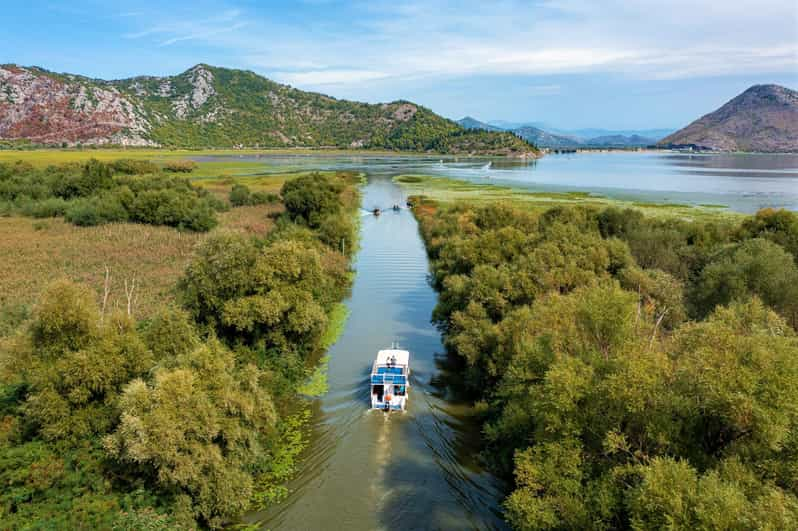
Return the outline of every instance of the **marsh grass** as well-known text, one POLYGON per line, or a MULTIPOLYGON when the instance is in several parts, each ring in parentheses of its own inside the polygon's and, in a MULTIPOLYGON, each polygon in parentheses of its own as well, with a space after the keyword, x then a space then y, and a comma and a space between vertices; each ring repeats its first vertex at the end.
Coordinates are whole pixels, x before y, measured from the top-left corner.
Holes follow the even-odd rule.
MULTIPOLYGON (((329 318, 328 325, 320 341, 320 349, 326 351, 337 342, 343 332, 350 312, 347 306, 343 303, 338 303, 333 308, 328 317, 329 318)), ((324 395, 328 390, 327 376, 329 361, 329 356, 325 355, 321 359, 306 382, 298 388, 298 392, 303 395, 311 397, 319 397, 324 395)))
POLYGON ((673 217, 685 220, 707 221, 737 219, 744 215, 729 210, 725 205, 689 205, 685 204, 630 201, 610 198, 601 195, 578 191, 567 192, 531 191, 500 185, 476 183, 463 180, 423 175, 399 175, 393 179, 407 191, 409 195, 421 196, 433 202, 467 201, 473 203, 500 201, 508 202, 532 211, 539 212, 557 205, 579 205, 603 208, 611 206, 636 209, 652 217, 673 217))
MULTIPOLYGON (((127 308, 124 281, 136 280, 134 315, 138 318, 146 318, 159 306, 174 299, 174 285, 193 255, 196 246, 207 234, 183 232, 173 228, 129 223, 116 223, 92 227, 76 227, 57 217, 41 220, 19 217, 0 218, 0 314, 9 318, 23 313, 18 308, 30 308, 46 285, 59 278, 68 278, 91 287, 100 301, 104 288, 105 267, 109 269, 111 278, 108 307, 127 308)), ((280 205, 262 205, 236 208, 219 215, 220 226, 213 231, 228 230, 256 235, 267 235, 274 223, 269 213, 281 211, 280 205)))

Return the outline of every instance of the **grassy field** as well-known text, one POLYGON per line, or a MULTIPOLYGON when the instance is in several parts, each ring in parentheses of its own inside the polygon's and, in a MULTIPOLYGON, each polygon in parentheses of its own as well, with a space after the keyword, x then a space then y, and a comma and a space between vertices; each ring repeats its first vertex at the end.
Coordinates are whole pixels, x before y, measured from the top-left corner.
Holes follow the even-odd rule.
MULTIPOLYGON (((85 228, 72 225, 60 218, 40 219, 10 217, 0 219, 0 322, 0 333, 25 316, 46 284, 60 278, 68 278, 92 287, 101 299, 107 266, 111 279, 108 307, 128 307, 123 282, 136 280, 134 313, 136 317, 147 317, 160 305, 172 300, 175 282, 183 272, 197 244, 212 233, 181 232, 173 228, 127 223, 119 223, 85 228)), ((260 235, 268 233, 274 223, 268 214, 280 210, 280 205, 241 207, 219 214, 220 226, 213 231, 227 230, 260 235)))
MULTIPOLYGON (((66 223, 62 218, 36 219, 12 216, 0 219, 0 336, 7 332, 26 315, 44 287, 55 279, 66 277, 93 287, 100 298, 103 292, 106 266, 110 272, 111 286, 108 305, 128 307, 123 281, 136 282, 134 313, 139 318, 148 316, 160 305, 172 299, 175 282, 183 272, 196 246, 207 234, 181 232, 172 228, 125 223, 83 228, 66 223)), ((208 189, 224 200, 234 184, 246 184, 254 193, 259 191, 277 194, 285 181, 309 173, 305 172, 272 173, 264 162, 232 160, 200 162, 193 172, 185 175, 197 186, 208 189)), ((0 151, 0 162, 26 161, 37 166, 85 161, 91 158, 108 161, 124 158, 144 159, 159 162, 209 154, 246 154, 241 151, 217 151, 209 152, 189 151, 96 149, 92 150, 64 150, 0 151)), ((281 204, 241 207, 219 214, 219 225, 214 231, 229 230, 262 235, 268 233, 274 223, 269 214, 281 210, 281 204)), ((298 149, 278 152, 298 153, 298 149)))
POLYGON ((582 205, 603 208, 610 206, 637 209, 652 217, 676 217, 688 220, 710 220, 733 219, 744 215, 728 210, 724 205, 691 205, 671 203, 659 203, 628 201, 609 198, 584 192, 540 192, 517 189, 506 186, 474 183, 462 180, 422 175, 401 175, 394 178, 394 182, 400 185, 411 195, 422 195, 431 200, 443 203, 461 200, 472 202, 507 201, 532 210, 542 210, 558 205, 582 205))
MULTIPOLYGON (((80 162, 93 158, 103 161, 111 161, 119 159, 132 159, 151 160, 157 162, 162 162, 170 160, 209 156, 232 155, 237 156, 262 154, 279 155, 360 155, 395 155, 399 152, 375 150, 366 151, 362 150, 302 149, 216 150, 175 150, 136 148, 128 149, 46 149, 24 150, 0 150, 0 162, 14 162, 20 160, 39 166, 43 166, 73 162, 80 162)), ((215 163, 223 166, 256 167, 263 168, 263 163, 240 161, 214 163, 201 163, 203 167, 212 168, 215 163)), ((421 153, 411 153, 401 152, 402 155, 413 156, 425 156, 421 153)))

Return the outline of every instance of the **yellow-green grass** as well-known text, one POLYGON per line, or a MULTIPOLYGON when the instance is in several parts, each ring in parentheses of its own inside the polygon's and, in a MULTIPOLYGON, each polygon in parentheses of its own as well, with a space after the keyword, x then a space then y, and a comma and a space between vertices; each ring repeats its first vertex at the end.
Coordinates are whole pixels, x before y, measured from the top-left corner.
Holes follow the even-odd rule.
MULTIPOLYGON (((60 149, 0 150, 0 162, 14 162, 20 160, 39 166, 85 161, 93 158, 104 161, 111 161, 119 159, 131 159, 152 160, 156 162, 184 158, 193 158, 205 156, 237 156, 263 154, 268 155, 313 155, 324 156, 347 155, 395 155, 422 156, 426 154, 375 150, 351 150, 298 148, 292 149, 244 149, 240 150, 224 149, 189 150, 177 150, 146 148, 99 148, 97 149, 60 149)), ((233 161, 219 161, 218 164, 227 165, 249 165, 262 168, 265 162, 233 161)), ((204 162, 200 165, 213 164, 218 162, 204 162)))
POLYGON ((721 205, 688 205, 684 204, 643 202, 615 199, 583 192, 549 192, 524 190, 501 185, 474 183, 468 181, 449 178, 423 175, 400 175, 393 179, 411 195, 421 195, 435 202, 444 203, 456 201, 481 202, 506 201, 531 210, 540 211, 558 205, 581 205, 602 208, 610 206, 636 209, 651 217, 675 217, 688 220, 726 220, 740 217, 744 215, 727 209, 721 205))
MULTIPOLYGON (((136 280, 134 315, 144 319, 160 306, 173 300, 176 282, 193 256, 196 246, 210 234, 181 232, 173 228, 127 223, 121 223, 90 227, 76 227, 59 218, 41 219, 9 217, 0 219, 0 311, 33 306, 48 283, 60 278, 68 278, 86 285, 95 291, 99 302, 103 292, 106 266, 110 272, 111 281, 108 307, 127 307, 124 282, 136 280)), ((264 235, 273 227, 273 221, 268 214, 281 210, 281 205, 240 207, 218 215, 220 224, 214 231, 226 230, 264 235)))
MULTIPOLYGON (((316 172, 308 171, 285 173, 269 173, 265 172, 254 174, 250 172, 237 172, 235 168, 227 168, 226 171, 207 172, 211 175, 203 178, 199 172, 191 177, 192 181, 195 185, 209 190, 219 195, 223 195, 229 192, 234 184, 246 185, 254 192, 263 192, 278 193, 284 183, 288 180, 312 173, 334 175, 339 172, 329 171, 316 172)), ((261 163, 260 170, 264 169, 261 163)), ((201 167, 202 171, 206 169, 201 167)))

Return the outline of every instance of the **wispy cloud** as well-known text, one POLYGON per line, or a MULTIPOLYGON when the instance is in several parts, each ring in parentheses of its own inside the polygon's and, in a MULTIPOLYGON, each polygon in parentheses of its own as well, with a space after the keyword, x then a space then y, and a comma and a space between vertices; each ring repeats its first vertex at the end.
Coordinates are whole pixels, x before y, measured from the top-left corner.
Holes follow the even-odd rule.
POLYGON ((313 70, 298 72, 275 72, 272 74, 277 79, 285 83, 291 84, 316 86, 357 83, 389 78, 391 75, 387 73, 379 71, 357 70, 346 69, 344 70, 313 70))
POLYGON ((200 31, 170 38, 160 43, 160 46, 168 46, 180 42, 192 40, 201 40, 216 36, 224 33, 228 33, 244 27, 248 24, 245 22, 238 22, 227 27, 223 27, 205 31, 200 31))
POLYGON ((123 37, 129 39, 141 39, 147 37, 158 37, 157 46, 163 47, 186 41, 196 40, 201 41, 206 41, 220 35, 233 32, 247 26, 249 22, 242 20, 240 9, 229 9, 219 14, 203 18, 181 18, 176 17, 170 22, 161 23, 144 29, 124 34, 123 37))

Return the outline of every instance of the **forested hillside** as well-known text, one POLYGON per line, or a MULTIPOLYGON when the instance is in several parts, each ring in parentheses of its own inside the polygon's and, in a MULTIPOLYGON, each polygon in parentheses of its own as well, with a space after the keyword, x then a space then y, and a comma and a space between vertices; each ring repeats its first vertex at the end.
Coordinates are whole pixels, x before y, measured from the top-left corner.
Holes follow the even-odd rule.
MULTIPOLYGON (((331 176, 310 174, 285 182, 281 195, 284 212, 266 237, 229 232, 212 233, 201 243, 176 289, 176 302, 137 322, 131 310, 136 298, 129 294, 127 307, 107 304, 107 294, 98 300, 91 288, 64 279, 47 287, 28 320, 0 342, 0 525, 4 529, 174 529, 219 528, 253 506, 263 506, 286 494, 281 484, 291 472, 302 438, 297 428, 305 418, 296 396, 330 341, 330 330, 341 326, 340 302, 348 292, 351 280, 349 261, 356 234, 357 180, 350 174, 331 176)), ((165 215, 182 212, 180 200, 201 201, 206 197, 186 183, 155 187, 151 178, 141 177, 144 188, 137 192, 110 172, 112 166, 93 161, 82 168, 70 168, 69 179, 51 180, 48 173, 29 172, 31 187, 47 191, 46 184, 62 183, 88 192, 75 201, 92 201, 94 185, 103 184, 102 192, 129 198, 134 212, 139 202, 165 215)), ((263 199, 239 186, 230 201, 236 206, 263 199)))
POLYGON ((560 207, 536 214, 508 205, 435 205, 417 198, 415 210, 432 262, 434 284, 441 296, 433 317, 445 334, 446 349, 460 362, 460 373, 484 418, 485 455, 496 471, 515 481, 504 505, 507 519, 516 529, 793 529, 798 527, 798 278, 798 215, 785 211, 764 210, 740 223, 708 223, 650 219, 633 210, 560 207))
POLYGON ((529 143, 509 133, 466 132, 462 127, 417 104, 401 101, 382 104, 368 104, 337 99, 321 94, 303 91, 277 83, 249 71, 198 65, 179 75, 166 77, 141 77, 112 81, 97 80, 69 74, 56 74, 38 68, 0 65, 0 139, 18 139, 40 144, 112 144, 194 148, 231 147, 309 147, 362 148, 491 155, 536 156, 537 150, 529 143))

